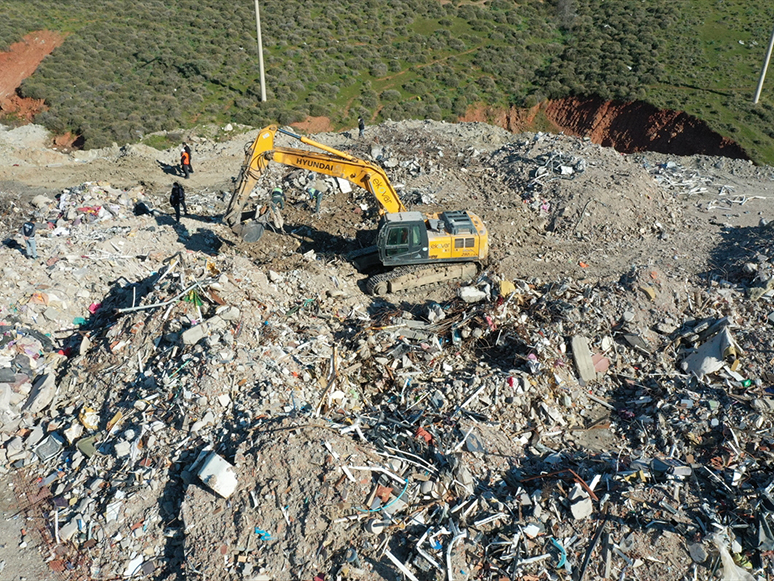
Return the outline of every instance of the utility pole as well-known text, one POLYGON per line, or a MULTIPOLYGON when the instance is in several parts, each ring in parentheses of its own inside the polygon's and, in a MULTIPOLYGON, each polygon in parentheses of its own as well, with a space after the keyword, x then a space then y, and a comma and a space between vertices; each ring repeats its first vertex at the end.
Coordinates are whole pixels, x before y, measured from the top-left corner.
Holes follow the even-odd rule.
POLYGON ((262 40, 260 19, 259 4, 258 0, 255 0, 256 25, 257 29, 258 50, 259 62, 261 97, 261 101, 264 102, 267 100, 266 94, 265 83, 264 66, 262 44, 262 40))
POLYGON ((753 101, 753 104, 757 104, 761 93, 768 66, 774 46, 774 31, 773 29, 769 43, 756 90, 753 101))

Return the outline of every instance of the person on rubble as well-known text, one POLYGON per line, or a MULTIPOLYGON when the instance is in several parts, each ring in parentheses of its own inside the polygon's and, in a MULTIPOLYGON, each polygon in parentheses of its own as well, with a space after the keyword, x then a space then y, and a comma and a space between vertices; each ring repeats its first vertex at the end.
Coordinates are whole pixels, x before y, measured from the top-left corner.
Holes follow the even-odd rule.
POLYGON ((271 197, 271 204, 273 209, 279 208, 280 210, 284 210, 285 200, 285 196, 282 188, 278 186, 273 189, 271 197))
POLYGON ((25 252, 28 259, 37 259, 38 257, 36 247, 36 242, 35 235, 37 227, 36 223, 34 221, 34 216, 30 216, 30 219, 22 225, 21 232, 25 242, 25 252))
POLYGON ((183 175, 185 179, 189 178, 190 173, 192 173, 191 162, 190 148, 189 149, 186 145, 181 151, 181 170, 183 175))
POLYGON ((307 189, 307 193, 308 193, 310 197, 310 201, 313 201, 315 204, 315 209, 314 213, 319 215, 320 211, 321 203, 323 195, 322 191, 312 186, 307 189))
POLYGON ((189 171, 191 174, 195 172, 194 171, 192 167, 192 151, 190 147, 187 143, 183 142, 182 147, 183 151, 187 153, 189 157, 188 162, 189 160, 189 171))
POLYGON ((175 182, 173 185, 169 201, 175 210, 176 222, 180 223, 180 209, 182 205, 186 217, 188 214, 185 198, 185 190, 179 182, 175 182))
POLYGON ((362 116, 358 119, 359 137, 362 138, 364 134, 365 124, 363 119, 362 116))

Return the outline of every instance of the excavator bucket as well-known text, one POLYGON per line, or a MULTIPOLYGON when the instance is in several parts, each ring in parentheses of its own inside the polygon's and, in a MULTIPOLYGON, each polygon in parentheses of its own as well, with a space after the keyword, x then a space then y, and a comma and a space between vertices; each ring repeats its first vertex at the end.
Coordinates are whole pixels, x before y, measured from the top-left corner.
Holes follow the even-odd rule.
POLYGON ((245 242, 252 243, 257 242, 263 235, 265 228, 264 224, 250 220, 249 222, 242 224, 237 233, 245 242))

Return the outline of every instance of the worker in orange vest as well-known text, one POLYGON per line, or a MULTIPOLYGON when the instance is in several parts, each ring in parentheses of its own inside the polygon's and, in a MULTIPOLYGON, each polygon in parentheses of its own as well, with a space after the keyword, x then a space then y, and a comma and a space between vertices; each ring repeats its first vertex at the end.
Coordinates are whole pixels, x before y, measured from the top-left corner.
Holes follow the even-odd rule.
POLYGON ((191 162, 191 156, 188 150, 185 148, 181 150, 181 167, 182 173, 185 179, 189 178, 190 173, 192 173, 191 162))

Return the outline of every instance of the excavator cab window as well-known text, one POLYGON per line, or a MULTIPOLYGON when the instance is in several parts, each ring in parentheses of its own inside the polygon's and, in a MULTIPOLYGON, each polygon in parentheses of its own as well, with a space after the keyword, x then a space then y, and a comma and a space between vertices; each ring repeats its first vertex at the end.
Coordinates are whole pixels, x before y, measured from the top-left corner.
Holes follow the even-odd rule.
POLYGON ((427 244, 425 239, 422 235, 422 229, 425 228, 424 222, 417 224, 411 224, 390 226, 386 236, 385 253, 387 257, 393 257, 410 258, 415 253, 421 252, 426 249, 427 244))
POLYGON ((422 239, 419 225, 415 225, 410 227, 411 245, 412 249, 416 248, 422 245, 422 239))
POLYGON ((389 256, 406 253, 408 251, 409 233, 409 227, 405 226, 400 227, 394 227, 389 230, 386 245, 386 254, 389 256))

